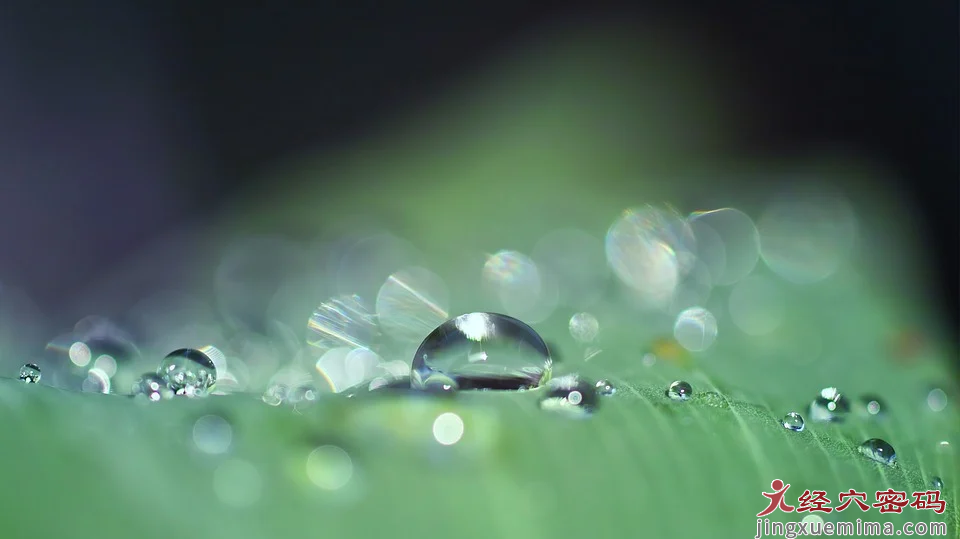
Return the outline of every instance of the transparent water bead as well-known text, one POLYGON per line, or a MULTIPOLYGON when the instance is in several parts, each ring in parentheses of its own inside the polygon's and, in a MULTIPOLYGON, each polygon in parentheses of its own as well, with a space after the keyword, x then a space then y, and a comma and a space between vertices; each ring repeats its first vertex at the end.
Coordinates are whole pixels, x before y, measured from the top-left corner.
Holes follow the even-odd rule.
POLYGON ((666 396, 673 400, 687 401, 693 394, 693 390, 690 384, 684 381, 676 381, 671 383, 665 392, 666 396))
POLYGON ((784 416, 781 421, 781 425, 786 429, 796 432, 800 432, 804 430, 805 425, 802 416, 796 412, 790 412, 784 416))
POLYGON ((424 390, 436 380, 453 381, 459 389, 499 389, 514 390, 538 387, 549 380, 552 372, 552 360, 547 346, 541 337, 531 327, 517 319, 499 314, 478 312, 461 315, 442 324, 431 332, 416 351, 411 368, 411 388, 424 390))
POLYGON ((821 390, 820 395, 811 402, 809 409, 809 416, 813 421, 830 422, 842 422, 850 412, 850 402, 834 387, 829 387, 821 390))
POLYGON ((157 373, 163 377, 169 387, 176 395, 195 396, 205 396, 215 384, 217 377, 216 368, 210 357, 197 349, 185 349, 174 350, 162 360, 157 373))
POLYGON ((938 476, 932 476, 930 480, 930 486, 932 490, 943 490, 943 483, 942 479, 938 476))
POLYGON ((548 411, 557 412, 574 417, 586 417, 595 411, 598 404, 598 393, 595 385, 585 381, 576 375, 568 375, 550 381, 545 385, 546 393, 539 399, 540 408, 548 411))
POLYGON ((882 439, 874 438, 865 441, 859 447, 860 454, 874 461, 888 466, 892 466, 896 464, 897 457, 894 448, 888 443, 882 439))
POLYGON ((859 398, 857 410, 859 414, 869 417, 882 417, 886 415, 887 408, 884 400, 878 396, 872 395, 864 395, 859 398))
POLYGON ((173 392, 168 386, 164 378, 158 374, 154 373, 144 373, 133 385, 131 393, 136 398, 141 398, 151 402, 156 402, 174 397, 173 392))
POLYGON ((39 367, 35 364, 28 363, 22 366, 19 372, 19 380, 20 380, 26 383, 38 383, 41 378, 41 372, 39 367))
POLYGON ((610 396, 616 393, 616 388, 610 381, 603 379, 596 381, 596 388, 598 392, 601 396, 610 396))

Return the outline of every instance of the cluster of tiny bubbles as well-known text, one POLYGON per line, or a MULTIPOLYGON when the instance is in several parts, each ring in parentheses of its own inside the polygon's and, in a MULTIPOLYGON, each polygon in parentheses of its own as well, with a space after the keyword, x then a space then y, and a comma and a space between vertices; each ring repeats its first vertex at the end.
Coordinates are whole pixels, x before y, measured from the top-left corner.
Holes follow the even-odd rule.
POLYGON ((230 448, 233 441, 233 427, 228 421, 219 415, 209 414, 201 417, 196 420, 192 429, 192 439, 197 449, 201 452, 210 455, 218 455, 225 454, 230 448))
POLYGON ((928 393, 926 399, 927 406, 934 412, 938 412, 942 411, 947 407, 948 401, 946 393, 941 388, 933 388, 928 393))
POLYGON ((942 490, 943 486, 943 480, 938 476, 932 476, 930 479, 930 485, 931 489, 936 490, 942 490))
POLYGON ((888 466, 892 466, 896 464, 897 457, 894 449, 890 444, 883 440, 878 438, 874 438, 864 441, 858 448, 860 454, 871 460, 888 466))
POLYGON ((541 272, 536 263, 528 256, 519 252, 510 250, 502 250, 486 257, 482 270, 482 282, 485 289, 497 298, 505 313, 535 323, 543 321, 553 313, 558 304, 558 286, 551 274, 541 272))
POLYGON ((609 381, 605 379, 601 379, 596 382, 596 388, 599 395, 604 396, 613 396, 616 392, 616 387, 609 381))
POLYGON ((701 352, 709 348, 715 341, 718 333, 717 320, 711 312, 701 307, 692 307, 680 313, 677 317, 674 326, 674 337, 677 343, 687 350, 694 352, 701 352))
POLYGON ((145 373, 134 383, 131 392, 132 396, 136 399, 147 402, 156 402, 172 398, 174 394, 173 390, 168 387, 164 378, 158 374, 154 373, 145 373))
POLYGON ((574 340, 582 344, 589 344, 596 340, 599 334, 600 327, 597 318, 592 314, 585 312, 581 312, 573 315, 569 321, 569 331, 574 340))
POLYGON ((20 367, 19 376, 19 380, 29 384, 39 383, 41 376, 41 370, 36 364, 28 363, 20 367))
POLYGON ((439 276, 424 268, 414 267, 400 270, 390 275, 380 288, 376 298, 375 306, 380 328, 385 335, 402 342, 419 341, 434 328, 449 318, 448 311, 449 293, 445 284, 439 276))
POLYGON ((215 364, 208 354, 196 349, 183 348, 173 351, 163 358, 156 372, 162 376, 171 390, 177 395, 192 397, 199 397, 206 396, 217 382, 217 373, 215 364))
POLYGON ((514 389, 538 387, 550 379, 553 363, 547 345, 535 330, 520 320, 501 314, 477 312, 458 316, 443 323, 426 336, 414 356, 411 371, 411 388, 423 389, 436 377, 455 381, 461 389, 514 389))
POLYGON ((381 331, 375 316, 359 295, 345 295, 333 298, 319 305, 312 314, 307 325, 307 343, 314 351, 316 355, 322 355, 332 349, 345 347, 356 348, 372 348, 380 339, 381 331))
POLYGON ((844 420, 850 411, 851 406, 847 398, 839 392, 838 388, 832 387, 828 387, 821 390, 820 394, 810 403, 809 410, 809 416, 813 421, 822 422, 840 422, 844 420))
POLYGON ((599 403, 597 387, 575 374, 571 374, 550 380, 544 388, 544 392, 539 399, 541 409, 577 418, 589 416, 595 411, 599 403))
POLYGON ((776 274, 787 281, 799 284, 809 284, 822 281, 837 271, 852 250, 858 234, 858 225, 856 217, 846 198, 832 188, 825 185, 815 185, 808 181, 800 181, 771 201, 758 220, 762 258, 767 266, 776 274))
POLYGON ((736 284, 730 293, 727 304, 731 319, 735 326, 747 335, 758 336, 770 334, 778 328, 784 321, 786 310, 784 298, 780 288, 770 280, 760 275, 750 275, 736 284))
POLYGON ((673 381, 668 387, 665 392, 665 395, 672 400, 681 401, 685 401, 691 398, 693 394, 693 388, 688 382, 682 381, 673 381))
POLYGON ((546 273, 555 280, 558 290, 558 303, 573 309, 584 309, 593 305, 602 297, 609 279, 609 270, 604 261, 604 247, 601 240, 581 230, 572 228, 552 231, 541 238, 534 247, 531 253, 531 258, 542 273, 546 273))
POLYGON ((802 416, 796 412, 789 412, 781 419, 781 424, 785 429, 796 432, 803 432, 805 425, 802 416))

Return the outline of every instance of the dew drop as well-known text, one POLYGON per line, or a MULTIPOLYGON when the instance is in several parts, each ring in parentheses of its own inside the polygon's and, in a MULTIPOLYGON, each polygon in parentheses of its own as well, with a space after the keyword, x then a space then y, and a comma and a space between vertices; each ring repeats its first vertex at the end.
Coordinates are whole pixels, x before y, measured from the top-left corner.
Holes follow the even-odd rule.
POLYGON ((930 480, 930 486, 932 490, 938 490, 938 491, 943 489, 943 483, 942 479, 938 476, 932 476, 930 480))
POLYGON ((597 392, 602 396, 610 396, 616 393, 616 388, 609 380, 602 379, 596 382, 596 386, 597 392))
POLYGON ((850 411, 850 403, 836 388, 832 387, 822 389, 819 395, 811 403, 809 409, 809 416, 813 421, 824 422, 840 422, 844 420, 850 411))
POLYGON ((549 381, 546 386, 546 393, 541 397, 539 402, 541 409, 564 414, 573 417, 586 417, 594 412, 598 404, 598 393, 595 385, 588 383, 576 375, 568 375, 549 381))
POLYGON ((935 412, 939 412, 945 409, 948 401, 946 393, 941 388, 934 388, 928 392, 926 401, 929 408, 935 412))
POLYGON ((573 315, 569 322, 569 330, 571 335, 577 342, 586 344, 595 340, 599 332, 599 323, 595 316, 589 313, 582 312, 573 315))
POLYGON ((177 395, 183 395, 191 397, 200 396, 205 396, 215 384, 217 376, 216 368, 212 360, 204 353, 195 349, 179 349, 170 353, 162 360, 157 373, 163 376, 171 390, 177 395))
POLYGON ((873 438, 862 443, 859 447, 860 454, 876 462, 889 466, 895 465, 896 461, 896 454, 893 447, 885 441, 877 438, 873 438))
POLYGON ((718 332, 716 319, 711 312, 701 307, 693 307, 683 311, 678 315, 674 327, 674 337, 681 346, 689 351, 698 352, 703 351, 710 347, 716 339, 718 332))
POLYGON ((859 398, 858 412, 867 417, 881 417, 886 416, 887 408, 884 400, 875 395, 864 395, 859 398))
POLYGON ((39 367, 35 364, 27 363, 22 366, 19 372, 19 380, 30 384, 39 382, 41 378, 41 372, 39 367))
POLYGON ((686 401, 693 395, 693 390, 690 384, 684 381, 674 381, 667 389, 665 395, 673 400, 686 401))
POLYGON ((552 368, 552 360, 547 346, 539 335, 528 325, 514 318, 498 314, 478 312, 462 315, 448 321, 433 330, 420 345, 414 357, 411 369, 411 388, 422 389, 438 374, 455 381, 460 389, 513 389, 537 387, 550 379, 552 368))
POLYGON ((802 432, 805 426, 802 416, 796 412, 790 412, 782 418, 781 423, 784 428, 796 432, 802 432))
POLYGON ((163 377, 155 373, 145 373, 134 383, 131 392, 134 397, 138 399, 142 399, 148 402, 156 402, 174 397, 173 392, 168 386, 163 377))

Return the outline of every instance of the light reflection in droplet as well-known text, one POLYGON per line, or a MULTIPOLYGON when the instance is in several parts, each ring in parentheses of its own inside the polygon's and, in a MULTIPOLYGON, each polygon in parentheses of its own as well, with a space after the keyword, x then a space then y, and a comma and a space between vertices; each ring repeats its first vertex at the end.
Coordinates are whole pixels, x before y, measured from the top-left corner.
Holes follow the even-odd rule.
POLYGON ((701 307, 694 307, 684 311, 677 317, 674 327, 674 338, 685 349, 696 352, 704 351, 712 345, 716 338, 718 332, 716 319, 709 311, 701 307))
POLYGON ((426 269, 414 267, 401 270, 390 275, 381 287, 376 297, 376 313, 383 332, 393 338, 405 341, 421 341, 429 332, 449 318, 448 311, 449 294, 444 282, 438 276, 426 269))
POLYGON ((96 367, 89 370, 86 379, 82 382, 81 389, 84 392, 109 394, 111 389, 111 381, 109 376, 102 370, 96 367))
POLYGON ((117 373, 117 364, 115 359, 109 355, 105 354, 99 356, 94 363, 94 367, 100 370, 108 377, 112 378, 117 373))
POLYGON ((592 342, 597 338, 600 329, 598 320, 594 315, 584 312, 574 314, 571 318, 568 325, 571 336, 578 342, 584 344, 592 342))
POLYGON ((730 285, 736 283, 751 273, 759 260, 760 252, 759 232, 750 217, 741 211, 733 208, 723 208, 711 211, 695 212, 687 219, 697 239, 698 255, 708 266, 715 285, 730 285))
POLYGON ((306 462, 306 474, 310 481, 319 488, 330 491, 339 490, 349 483, 354 474, 354 464, 349 454, 341 448, 331 445, 326 445, 315 448, 308 456, 306 462))
POLYGON ((747 335, 757 336, 768 334, 776 330, 783 321, 785 313, 785 301, 779 288, 769 280, 761 276, 753 275, 740 281, 731 291, 728 300, 728 308, 732 320, 737 327, 747 335))
POLYGON ((447 412, 439 415, 434 422, 432 430, 434 438, 438 443, 448 446, 453 445, 460 441, 464 433, 464 424, 459 415, 451 412, 447 412))

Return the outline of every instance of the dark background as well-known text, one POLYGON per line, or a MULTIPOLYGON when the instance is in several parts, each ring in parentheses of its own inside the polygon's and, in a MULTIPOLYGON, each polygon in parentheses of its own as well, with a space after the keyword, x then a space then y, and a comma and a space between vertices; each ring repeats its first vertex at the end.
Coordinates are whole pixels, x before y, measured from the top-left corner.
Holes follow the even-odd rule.
MULTIPOLYGON (((51 312, 76 290, 176 224, 215 207, 272 161, 301 150, 342 145, 462 72, 466 74, 525 33, 557 15, 596 12, 565 5, 549 11, 520 4, 448 7, 444 14, 425 4, 420 8, 289 2, 273 8, 249 9, 241 3, 172 1, 151 9, 118 0, 94 2, 7 3, 0 8, 0 272, 4 282, 24 288, 43 311, 51 312)), ((682 2, 684 7, 648 9, 689 21, 708 34, 704 39, 732 46, 770 110, 750 134, 760 152, 775 153, 824 141, 843 140, 891 163, 922 213, 931 245, 939 259, 937 275, 954 328, 958 322, 958 147, 958 3, 949 1, 880 2, 784 1, 682 2)))

